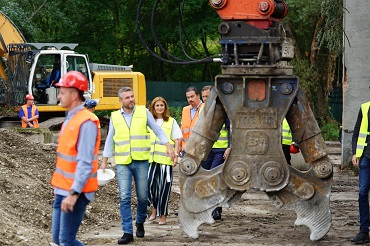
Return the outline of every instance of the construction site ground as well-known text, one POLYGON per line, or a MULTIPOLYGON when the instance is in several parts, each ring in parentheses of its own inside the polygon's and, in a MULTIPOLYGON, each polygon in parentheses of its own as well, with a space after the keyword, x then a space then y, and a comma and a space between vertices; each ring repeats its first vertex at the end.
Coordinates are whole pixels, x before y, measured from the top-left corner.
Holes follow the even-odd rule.
MULTIPOLYGON (((312 242, 309 238, 310 231, 307 227, 293 225, 296 218, 295 212, 276 209, 263 191, 249 191, 243 194, 241 200, 229 208, 224 208, 221 221, 217 221, 213 225, 204 224, 199 227, 200 235, 198 239, 189 239, 179 227, 176 213, 178 209, 180 196, 179 192, 178 167, 174 168, 175 172, 173 186, 169 208, 169 216, 166 225, 159 225, 157 220, 153 222, 145 222, 146 233, 144 238, 136 238, 132 245, 181 245, 185 246, 202 245, 351 245, 348 239, 358 233, 358 207, 357 203, 358 177, 350 168, 345 168, 340 162, 340 147, 338 143, 328 143, 329 155, 334 164, 334 176, 331 197, 332 226, 327 235, 319 241, 312 242)), ((53 191, 50 185, 50 178, 55 166, 56 144, 45 144, 32 142, 14 131, 0 128, 0 245, 51 245, 51 220, 53 196, 53 191)), ((116 181, 115 180, 99 188, 95 200, 88 207, 85 218, 79 232, 78 237, 86 245, 117 245, 117 241, 122 235, 119 211, 119 200, 116 181)), ((132 206, 135 212, 136 199, 133 195, 132 206)))

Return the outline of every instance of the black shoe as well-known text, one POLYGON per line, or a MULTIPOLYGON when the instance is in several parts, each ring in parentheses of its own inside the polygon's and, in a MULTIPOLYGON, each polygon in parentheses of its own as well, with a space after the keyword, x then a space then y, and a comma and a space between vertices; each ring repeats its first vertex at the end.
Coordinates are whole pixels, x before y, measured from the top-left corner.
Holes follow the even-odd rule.
POLYGON ((122 238, 118 240, 118 244, 120 245, 123 244, 127 244, 134 241, 133 236, 133 234, 130 234, 124 233, 122 237, 120 237, 122 238))
POLYGON ((136 231, 136 236, 140 238, 144 237, 145 233, 144 227, 144 223, 136 223, 137 230, 136 231))
POLYGON ((217 207, 213 210, 212 215, 213 219, 216 220, 221 220, 222 207, 221 209, 221 207, 217 207))
POLYGON ((356 244, 361 244, 368 243, 369 241, 369 233, 365 233, 360 231, 355 237, 351 239, 351 242, 354 242, 356 244))

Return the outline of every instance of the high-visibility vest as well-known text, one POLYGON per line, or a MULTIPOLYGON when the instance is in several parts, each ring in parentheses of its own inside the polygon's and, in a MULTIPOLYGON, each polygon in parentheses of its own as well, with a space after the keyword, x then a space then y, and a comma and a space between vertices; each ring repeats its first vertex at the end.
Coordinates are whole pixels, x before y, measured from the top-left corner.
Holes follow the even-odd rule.
MULTIPOLYGON (((28 115, 27 105, 24 105, 21 107, 24 113, 25 118, 27 119, 29 118, 28 115)), ((35 105, 32 105, 32 111, 31 116, 30 118, 34 117, 36 114, 36 109, 37 109, 35 105)), ((34 127, 35 128, 39 128, 38 120, 36 119, 37 120, 33 120, 32 123, 34 127)), ((25 121, 21 120, 22 126, 22 128, 26 128, 28 125, 25 121)))
MULTIPOLYGON (((67 124, 63 128, 63 133, 59 135, 57 154, 56 170, 53 174, 51 181, 51 185, 58 188, 69 191, 71 188, 74 181, 77 164, 77 146, 81 125, 88 120, 93 121, 98 127, 98 122, 87 109, 82 109, 81 111, 77 112, 67 124)), ((100 145, 100 140, 101 138, 100 131, 97 127, 98 133, 95 144, 94 153, 94 159, 92 163, 92 169, 89 177, 82 191, 83 192, 95 192, 98 188, 97 174, 98 166, 98 156, 100 145)))
POLYGON ((282 126, 282 144, 286 145, 290 145, 292 142, 292 135, 290 127, 286 119, 287 118, 284 118, 282 126))
POLYGON ((191 117, 191 106, 189 105, 183 108, 182 113, 181 126, 182 136, 182 140, 181 145, 183 150, 191 134, 193 126, 194 126, 196 122, 200 111, 203 106, 203 103, 202 103, 197 110, 192 120, 191 117))
POLYGON ((224 123, 220 131, 220 135, 218 139, 214 144, 212 148, 219 148, 217 149, 226 148, 224 149, 228 148, 228 132, 225 124, 224 123))
POLYGON ((367 145, 366 140, 368 135, 370 135, 370 134, 368 130, 368 113, 370 105, 370 102, 368 102, 361 105, 362 117, 361 125, 360 126, 359 135, 357 141, 356 153, 356 157, 360 158, 362 156, 364 149, 367 145))
POLYGON ((134 160, 149 160, 150 154, 150 134, 147 128, 147 112, 145 106, 136 106, 132 118, 130 128, 128 126, 120 110, 112 112, 111 116, 113 125, 115 132, 113 138, 115 145, 115 160, 116 164, 130 164, 134 160))
MULTIPOLYGON (((170 165, 174 164, 170 157, 166 157, 166 154, 167 148, 165 145, 161 144, 158 138, 152 130, 150 130, 151 140, 151 147, 149 163, 155 162, 161 164, 170 165)), ((168 121, 164 121, 161 127, 162 129, 165 133, 173 149, 174 149, 175 145, 174 141, 171 138, 172 131, 174 120, 174 119, 170 117, 168 121)))
MULTIPOLYGON (((222 128, 221 128, 219 137, 217 141, 216 141, 212 147, 213 148, 221 149, 226 148, 224 149, 228 148, 228 131, 225 124, 223 124, 222 128)), ((203 111, 203 106, 199 111, 201 113, 202 109, 203 111)))

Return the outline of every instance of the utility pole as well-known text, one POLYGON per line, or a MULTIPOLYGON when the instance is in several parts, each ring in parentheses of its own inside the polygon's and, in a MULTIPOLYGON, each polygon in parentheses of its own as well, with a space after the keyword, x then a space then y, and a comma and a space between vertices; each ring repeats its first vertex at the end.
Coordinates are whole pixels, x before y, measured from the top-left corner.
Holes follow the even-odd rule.
POLYGON ((343 106, 342 129, 342 165, 349 165, 352 157, 352 136, 353 130, 361 104, 370 101, 370 74, 369 70, 370 52, 370 29, 369 25, 370 21, 369 9, 369 2, 366 0, 344 0, 344 30, 345 32, 343 37, 344 41, 343 73, 343 106))

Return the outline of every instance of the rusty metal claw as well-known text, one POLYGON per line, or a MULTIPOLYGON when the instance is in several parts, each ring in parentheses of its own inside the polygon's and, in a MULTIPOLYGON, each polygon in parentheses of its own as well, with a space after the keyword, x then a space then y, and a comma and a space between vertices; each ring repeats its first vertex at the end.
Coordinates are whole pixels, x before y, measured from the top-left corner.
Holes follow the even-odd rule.
POLYGON ((289 184, 282 190, 275 192, 267 192, 267 194, 276 207, 295 211, 297 215, 295 225, 305 225, 311 230, 310 239, 313 240, 318 240, 325 236, 331 226, 331 215, 329 202, 330 198, 332 178, 332 174, 325 179, 319 179, 312 168, 306 172, 301 172, 291 167, 291 179, 289 184))
POLYGON ((213 224, 214 220, 211 215, 213 210, 217 207, 229 207, 231 204, 240 199, 243 192, 239 192, 229 189, 223 180, 222 172, 223 164, 209 171, 199 168, 197 175, 191 176, 184 175, 180 171, 180 181, 181 197, 178 218, 181 229, 191 238, 198 238, 199 235, 198 230, 199 226, 204 223, 213 224))

